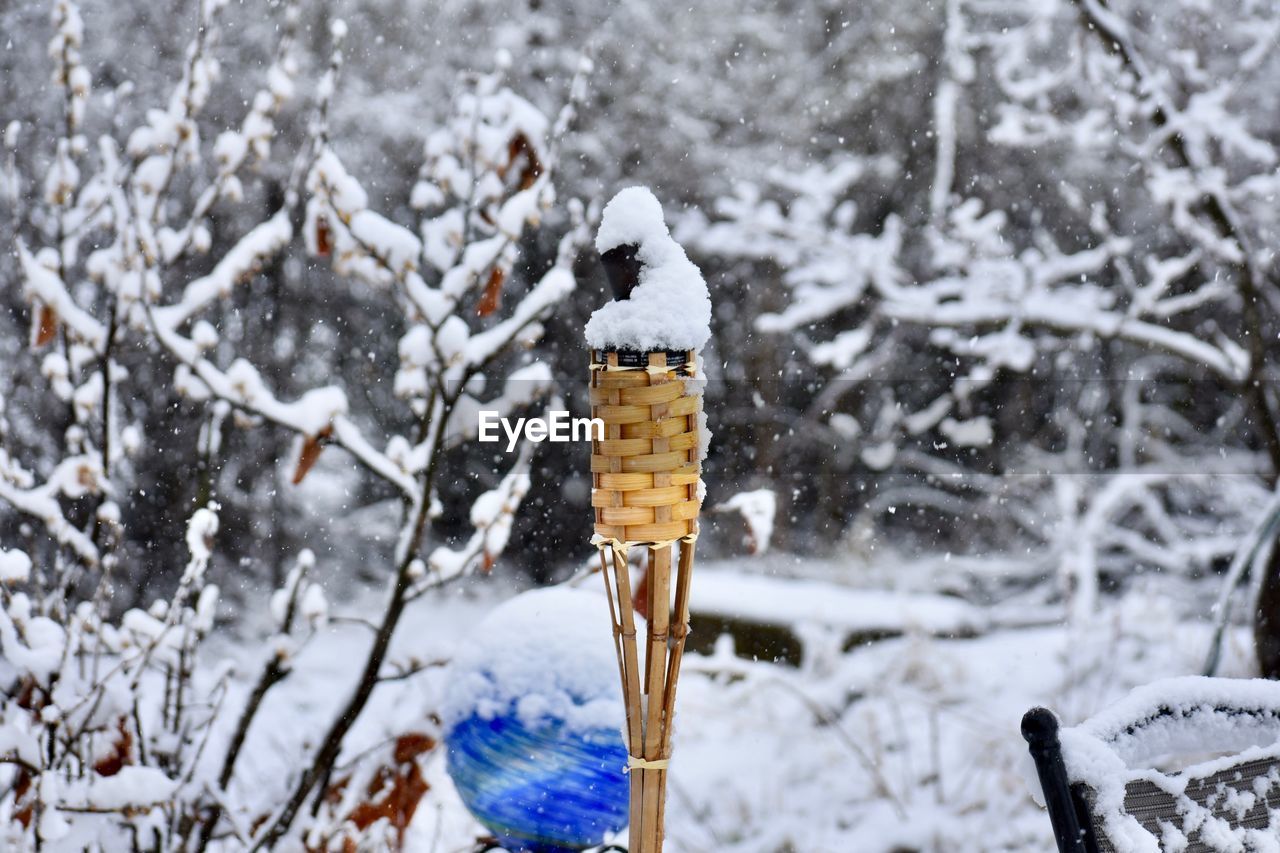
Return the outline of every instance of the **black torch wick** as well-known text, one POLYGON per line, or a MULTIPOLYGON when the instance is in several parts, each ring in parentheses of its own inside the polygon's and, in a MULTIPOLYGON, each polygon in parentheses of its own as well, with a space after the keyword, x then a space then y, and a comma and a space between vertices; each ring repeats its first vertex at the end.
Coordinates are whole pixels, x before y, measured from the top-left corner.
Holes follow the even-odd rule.
POLYGON ((635 244, 624 244, 602 253, 601 260, 615 298, 619 300, 627 300, 638 284, 642 262, 638 259, 639 246, 635 244))
MULTIPOLYGON (((613 248, 601 254, 601 260, 615 298, 620 301, 628 299, 638 284, 643 263, 638 257, 640 247, 636 244, 625 244, 613 248)), ((616 352, 618 365, 622 367, 643 367, 649 364, 649 353, 633 349, 617 348, 610 351, 616 352)), ((681 375, 687 375, 688 352, 684 350, 666 350, 666 365, 681 375)), ((596 360, 603 362, 606 350, 598 350, 593 353, 596 360)))

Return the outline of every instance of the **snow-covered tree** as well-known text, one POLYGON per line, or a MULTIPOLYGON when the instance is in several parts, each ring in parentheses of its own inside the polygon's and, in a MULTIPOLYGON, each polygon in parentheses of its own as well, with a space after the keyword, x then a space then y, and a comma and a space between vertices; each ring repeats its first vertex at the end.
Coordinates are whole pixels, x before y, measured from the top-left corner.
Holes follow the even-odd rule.
POLYGON ((693 217, 687 227, 702 251, 778 276, 788 298, 754 321, 758 333, 788 336, 821 380, 806 411, 829 431, 829 442, 857 448, 856 467, 879 479, 871 511, 903 503, 934 512, 918 522, 944 543, 958 518, 971 547, 975 530, 1002 520, 989 537, 1049 546, 1078 618, 1094 610, 1100 574, 1118 576, 1138 565, 1189 571, 1229 558, 1239 540, 1187 517, 1190 506, 1209 507, 1229 531, 1247 532, 1280 470, 1280 440, 1273 397, 1277 299, 1270 242, 1278 221, 1270 197, 1277 155, 1269 112, 1256 108, 1275 65, 1264 34, 1275 31, 1274 10, 1248 3, 1233 11, 1187 4, 1192 21, 1136 3, 1113 9, 1098 0, 1046 0, 1030 4, 950 0, 939 7, 940 47, 929 98, 921 100, 917 117, 928 127, 932 159, 927 186, 917 178, 921 165, 895 153, 835 152, 819 167, 774 170, 722 199, 711 222, 693 217), (886 214, 865 208, 885 181, 914 181, 925 202, 886 214))

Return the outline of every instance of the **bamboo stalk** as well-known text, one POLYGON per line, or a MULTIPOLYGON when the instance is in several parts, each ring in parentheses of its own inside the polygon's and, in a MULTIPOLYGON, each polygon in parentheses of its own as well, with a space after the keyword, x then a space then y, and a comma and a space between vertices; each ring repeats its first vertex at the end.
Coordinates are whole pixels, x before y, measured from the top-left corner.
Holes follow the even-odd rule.
MULTIPOLYGON (((613 560, 617 591, 617 600, 623 630, 621 635, 623 652, 623 686, 627 718, 628 753, 634 756, 643 756, 643 736, 642 701, 640 687, 640 671, 634 610, 627 558, 624 552, 613 551, 613 560)), ((635 821, 634 816, 643 814, 643 788, 633 781, 630 790, 630 811, 633 816, 629 832, 629 849, 640 851, 644 849, 642 837, 643 821, 635 821)))
POLYGON ((661 853, 665 840, 665 811, 668 770, 663 769, 654 771, 658 778, 657 784, 659 793, 655 820, 657 827, 657 834, 656 845, 654 849, 657 853, 661 853))
POLYGON ((674 720, 677 681, 687 637, 689 632, 690 604, 689 600, 694 559, 694 541, 682 540, 680 544, 680 552, 677 576, 675 607, 675 621, 671 628, 672 641, 668 668, 667 687, 664 699, 664 717, 668 722, 664 735, 666 739, 664 750, 669 751, 672 728, 670 722, 674 720))
POLYGON ((628 722, 628 733, 633 742, 638 745, 642 743, 642 718, 639 712, 641 705, 637 636, 627 560, 626 555, 615 552, 613 558, 617 587, 619 607, 623 631, 621 635, 624 659, 624 689, 627 703, 636 713, 628 722))
MULTIPOLYGON (((674 725, 674 711, 677 686, 682 658, 689 629, 689 598, 693 565, 694 541, 681 539, 679 560, 677 568, 674 614, 674 620, 670 627, 671 640, 669 648, 665 689, 662 695, 662 725, 660 756, 669 759, 674 725)), ((657 850, 661 850, 665 825, 665 811, 667 770, 658 770, 658 796, 656 820, 660 835, 657 850)))
MULTIPOLYGON (((619 609, 615 604, 615 600, 608 559, 603 549, 599 553, 601 574, 605 588, 609 611, 621 685, 625 697, 626 693, 625 685, 628 679, 623 649, 623 629, 620 620, 619 609)), ((632 717, 630 704, 624 701, 624 707, 626 714, 626 725, 629 730, 632 717)))
MULTIPOLYGON (((648 761, 657 761, 665 758, 663 751, 665 739, 664 698, 666 690, 668 630, 670 611, 671 546, 649 549, 649 568, 648 587, 649 595, 648 650, 646 658, 646 722, 644 736, 644 758, 648 761)), ((664 793, 661 784, 664 780, 660 769, 646 767, 643 771, 643 809, 644 837, 647 843, 641 850, 660 851, 662 846, 662 826, 658 816, 664 793)))

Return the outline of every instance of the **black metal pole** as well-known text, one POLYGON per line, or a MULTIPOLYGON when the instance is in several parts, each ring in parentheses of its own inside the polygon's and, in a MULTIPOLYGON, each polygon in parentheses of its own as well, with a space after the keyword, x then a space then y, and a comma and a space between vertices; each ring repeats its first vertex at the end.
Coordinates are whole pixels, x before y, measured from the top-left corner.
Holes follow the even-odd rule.
POLYGON ((1073 790, 1064 765, 1059 735, 1059 721, 1052 711, 1042 707, 1035 707, 1023 716, 1021 728, 1037 770, 1058 849, 1062 853, 1098 853, 1091 826, 1082 815, 1082 810, 1073 790))

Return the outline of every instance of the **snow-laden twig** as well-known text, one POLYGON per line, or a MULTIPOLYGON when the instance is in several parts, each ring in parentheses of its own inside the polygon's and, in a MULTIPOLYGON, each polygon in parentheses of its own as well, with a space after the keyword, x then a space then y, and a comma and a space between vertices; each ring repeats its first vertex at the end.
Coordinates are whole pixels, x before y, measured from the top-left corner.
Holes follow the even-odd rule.
POLYGON ((55 541, 72 549, 79 558, 92 565, 98 563, 99 551, 90 538, 68 521, 57 498, 63 495, 74 498, 102 489, 102 473, 96 457, 84 456, 67 458, 60 462, 47 480, 40 485, 22 484, 27 478, 26 472, 12 467, 12 462, 4 451, 0 450, 0 498, 21 512, 40 520, 55 541))
POLYGON ((461 549, 453 549, 443 546, 436 548, 427 560, 425 576, 406 594, 411 600, 419 597, 426 591, 446 584, 475 571, 489 572, 507 545, 516 511, 531 485, 529 471, 533 450, 533 444, 524 442, 512 467, 497 487, 480 495, 471 506, 470 519, 474 533, 461 549))
POLYGON ((305 437, 334 443, 344 449, 371 471, 394 485, 410 502, 419 499, 419 489, 410 475, 373 447, 347 415, 346 395, 336 387, 313 389, 294 402, 282 402, 268 389, 255 368, 246 361, 237 361, 226 371, 220 370, 200 354, 200 347, 194 342, 163 326, 157 321, 153 326, 157 340, 168 352, 185 365, 212 395, 245 411, 261 416, 272 423, 291 430, 305 437))

